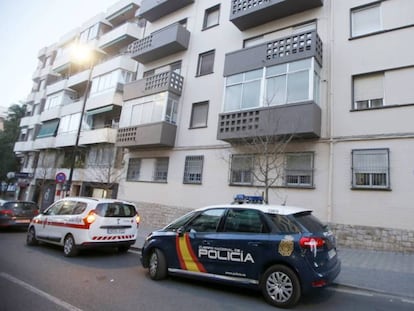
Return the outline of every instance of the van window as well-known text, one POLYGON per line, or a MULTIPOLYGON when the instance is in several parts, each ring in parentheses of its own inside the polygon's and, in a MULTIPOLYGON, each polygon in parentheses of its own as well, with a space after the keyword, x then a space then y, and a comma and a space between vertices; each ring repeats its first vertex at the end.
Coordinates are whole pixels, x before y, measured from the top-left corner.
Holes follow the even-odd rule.
POLYGON ((97 215, 104 217, 132 217, 136 215, 136 210, 134 206, 132 205, 119 202, 116 202, 112 203, 104 203, 98 204, 95 210, 97 215))

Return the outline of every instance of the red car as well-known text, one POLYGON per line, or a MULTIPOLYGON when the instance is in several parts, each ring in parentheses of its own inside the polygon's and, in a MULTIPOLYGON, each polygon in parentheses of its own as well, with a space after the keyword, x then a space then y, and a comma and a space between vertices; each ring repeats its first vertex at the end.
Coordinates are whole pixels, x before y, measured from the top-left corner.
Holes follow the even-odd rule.
POLYGON ((20 227, 27 228, 32 218, 39 214, 39 209, 36 203, 30 201, 8 200, 0 200, 0 228, 9 227, 20 227))

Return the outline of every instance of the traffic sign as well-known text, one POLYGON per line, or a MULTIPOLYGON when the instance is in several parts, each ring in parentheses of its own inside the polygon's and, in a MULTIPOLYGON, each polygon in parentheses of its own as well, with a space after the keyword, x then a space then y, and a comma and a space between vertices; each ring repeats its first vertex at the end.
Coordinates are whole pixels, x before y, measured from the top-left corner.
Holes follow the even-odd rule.
POLYGON ((55 179, 57 183, 64 183, 66 180, 66 174, 62 172, 58 172, 60 173, 57 173, 55 179))

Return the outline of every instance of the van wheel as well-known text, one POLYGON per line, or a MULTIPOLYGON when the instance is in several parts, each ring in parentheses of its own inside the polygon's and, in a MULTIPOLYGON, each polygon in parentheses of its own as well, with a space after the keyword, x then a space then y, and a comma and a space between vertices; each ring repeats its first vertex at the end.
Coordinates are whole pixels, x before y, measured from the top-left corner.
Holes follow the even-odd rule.
POLYGON ((36 233, 34 227, 30 227, 27 233, 26 240, 26 244, 30 246, 33 246, 38 245, 38 240, 36 238, 36 233))
POLYGON ((64 256, 67 257, 72 257, 77 255, 78 254, 78 250, 75 244, 75 241, 72 235, 70 234, 65 237, 63 251, 64 249, 64 256))
POLYGON ((289 268, 283 265, 274 265, 266 270, 264 274, 262 279, 261 286, 262 293, 267 302, 274 306, 282 308, 288 308, 293 306, 297 303, 300 298, 301 294, 301 289, 299 280, 296 274, 289 268))
POLYGON ((166 278, 167 274, 167 265, 166 261, 165 256, 162 251, 158 249, 154 249, 151 253, 149 260, 149 274, 151 279, 156 280, 160 280, 166 278))

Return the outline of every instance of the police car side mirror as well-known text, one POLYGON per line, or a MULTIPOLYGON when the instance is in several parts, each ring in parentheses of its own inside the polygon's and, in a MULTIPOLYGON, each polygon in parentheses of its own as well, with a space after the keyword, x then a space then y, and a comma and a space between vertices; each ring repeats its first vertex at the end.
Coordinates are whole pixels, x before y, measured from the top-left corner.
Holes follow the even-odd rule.
POLYGON ((180 235, 180 237, 184 235, 185 231, 185 228, 183 227, 179 227, 176 231, 178 235, 179 237, 180 235))

